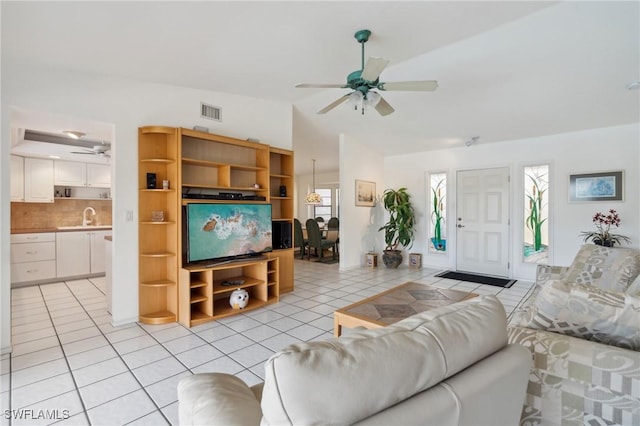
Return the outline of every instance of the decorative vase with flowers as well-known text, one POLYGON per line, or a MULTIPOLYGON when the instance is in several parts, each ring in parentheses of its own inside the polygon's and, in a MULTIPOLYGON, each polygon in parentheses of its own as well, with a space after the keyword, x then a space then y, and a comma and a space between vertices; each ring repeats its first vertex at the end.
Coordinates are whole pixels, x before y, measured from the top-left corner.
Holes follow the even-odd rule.
POLYGON ((582 232, 580 235, 584 238, 584 242, 593 242, 594 244, 609 247, 613 247, 617 244, 620 245, 623 243, 630 243, 631 241, 628 237, 610 232, 611 225, 617 228, 621 222, 620 218, 616 210, 610 209, 607 215, 597 211, 592 220, 596 227, 596 231, 590 232, 582 232))

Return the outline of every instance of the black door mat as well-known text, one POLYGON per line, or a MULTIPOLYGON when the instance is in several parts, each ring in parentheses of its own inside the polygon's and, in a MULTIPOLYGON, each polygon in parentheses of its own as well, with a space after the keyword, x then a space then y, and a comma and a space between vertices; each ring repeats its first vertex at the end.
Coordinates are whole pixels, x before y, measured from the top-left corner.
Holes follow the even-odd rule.
POLYGON ((451 271, 445 271, 434 276, 439 277, 457 280, 477 283, 491 285, 506 288, 510 288, 518 280, 513 280, 487 276, 451 271))

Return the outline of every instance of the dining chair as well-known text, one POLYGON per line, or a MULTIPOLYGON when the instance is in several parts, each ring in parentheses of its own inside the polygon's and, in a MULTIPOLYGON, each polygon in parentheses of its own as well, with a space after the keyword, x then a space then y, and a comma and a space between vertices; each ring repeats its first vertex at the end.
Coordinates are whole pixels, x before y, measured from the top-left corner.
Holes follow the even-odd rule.
POLYGON ((326 249, 331 249, 332 251, 333 259, 335 259, 336 252, 336 248, 335 241, 331 241, 322 238, 320 230, 316 220, 312 219, 308 219, 306 222, 307 238, 308 236, 309 253, 308 258, 310 259, 311 252, 311 248, 314 248, 317 256, 321 259, 323 258, 323 251, 326 249))
POLYGON ((296 218, 294 218, 294 247, 300 247, 300 258, 303 259, 306 251, 306 247, 308 246, 308 239, 305 239, 304 236, 301 222, 296 218))
POLYGON ((339 252, 339 219, 336 217, 331 217, 327 223, 327 232, 326 239, 334 238, 335 242, 336 251, 339 252), (332 232, 335 231, 335 235, 334 232, 332 232))
POLYGON ((334 246, 333 250, 335 253, 339 253, 339 230, 335 228, 329 228, 326 232, 326 236, 325 236, 323 241, 328 241, 333 242, 334 246))

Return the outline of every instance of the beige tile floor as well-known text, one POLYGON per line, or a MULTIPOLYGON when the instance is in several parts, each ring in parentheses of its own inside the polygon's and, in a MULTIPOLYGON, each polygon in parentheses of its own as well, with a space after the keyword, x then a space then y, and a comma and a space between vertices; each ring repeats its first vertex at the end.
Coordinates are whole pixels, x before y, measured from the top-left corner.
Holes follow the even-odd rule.
POLYGON ((2 355, 0 382, 1 425, 66 424, 151 425, 178 424, 177 384, 182 377, 201 372, 218 371, 237 375, 250 385, 260 382, 264 375, 263 363, 271 354, 291 343, 331 338, 333 326, 332 311, 407 281, 411 281, 483 294, 496 294, 510 314, 530 289, 533 283, 519 281, 509 289, 433 277, 439 271, 426 268, 389 270, 383 267, 339 271, 338 264, 326 265, 304 260, 295 260, 295 291, 283 296, 278 304, 188 329, 177 323, 153 326, 138 324, 113 327, 106 309, 104 277, 12 289, 12 325, 13 353, 2 355))

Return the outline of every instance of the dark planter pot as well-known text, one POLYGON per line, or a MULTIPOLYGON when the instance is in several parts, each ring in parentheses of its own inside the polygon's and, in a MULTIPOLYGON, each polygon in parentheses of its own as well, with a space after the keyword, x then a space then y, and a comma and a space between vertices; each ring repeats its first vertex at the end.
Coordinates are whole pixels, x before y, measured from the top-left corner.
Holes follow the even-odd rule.
POLYGON ((402 262, 402 255, 400 250, 383 250, 382 258, 384 265, 388 268, 397 268, 402 262))
POLYGON ((606 247, 612 247, 614 246, 614 242, 611 240, 605 240, 595 239, 593 240, 594 244, 606 247))

